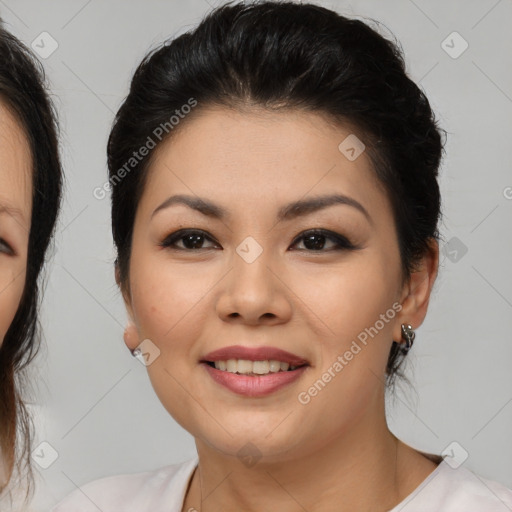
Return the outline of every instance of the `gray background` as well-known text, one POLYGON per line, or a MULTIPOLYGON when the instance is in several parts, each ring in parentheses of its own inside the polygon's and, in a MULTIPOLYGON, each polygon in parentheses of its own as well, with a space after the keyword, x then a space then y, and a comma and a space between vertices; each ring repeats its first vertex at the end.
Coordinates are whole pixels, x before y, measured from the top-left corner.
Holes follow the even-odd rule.
MULTIPOLYGON (((196 453, 192 437, 173 421, 153 393, 144 366, 132 357, 121 340, 126 316, 113 276, 113 250, 109 222, 109 199, 95 200, 92 191, 106 181, 105 145, 113 116, 127 92, 133 70, 148 49, 163 40, 189 29, 214 5, 213 0, 173 1, 0 0, 0 13, 9 29, 29 45, 47 31, 59 46, 44 62, 61 117, 63 159, 68 182, 42 314, 46 345, 31 372, 38 392, 30 407, 36 419, 36 446, 47 441, 59 456, 46 470, 38 465, 52 460, 52 449, 43 444, 35 457, 37 472, 36 510, 45 510, 70 491, 89 480, 113 474, 148 470, 187 459, 196 453)), ((408 370, 415 389, 401 390, 389 409, 389 424, 398 437, 419 449, 440 454, 454 440, 470 454, 464 464, 481 475, 512 486, 512 268, 512 174, 511 167, 512 63, 512 4, 511 0, 451 1, 402 0, 383 2, 371 0, 318 2, 349 16, 368 16, 383 22, 403 43, 410 75, 423 87, 448 135, 447 155, 440 173, 445 215, 441 229, 449 247, 443 249, 440 272, 425 323, 418 330, 408 370), (452 54, 462 49, 461 40, 446 37, 456 30, 470 46, 455 59, 444 50, 450 45, 452 54)))

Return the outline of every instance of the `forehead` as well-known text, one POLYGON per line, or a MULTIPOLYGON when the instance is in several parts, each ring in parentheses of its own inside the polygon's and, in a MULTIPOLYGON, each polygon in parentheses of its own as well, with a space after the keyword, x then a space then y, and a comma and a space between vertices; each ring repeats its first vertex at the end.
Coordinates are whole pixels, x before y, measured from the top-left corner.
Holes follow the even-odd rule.
POLYGON ((30 217, 31 205, 31 169, 32 161, 30 149, 27 138, 14 113, 0 99, 0 206, 7 206, 15 211, 19 209, 20 215, 26 222, 30 217))
POLYGON ((350 128, 331 124, 322 114, 299 111, 284 111, 274 112, 255 108, 248 111, 237 111, 219 107, 194 111, 192 119, 185 119, 177 132, 156 148, 150 167, 142 202, 155 202, 172 192, 209 196, 223 202, 236 200, 241 205, 260 207, 264 205, 271 207, 299 197, 336 191, 354 196, 359 201, 385 207, 386 199, 369 157, 364 151, 352 161, 341 149, 346 138, 356 136, 350 128))

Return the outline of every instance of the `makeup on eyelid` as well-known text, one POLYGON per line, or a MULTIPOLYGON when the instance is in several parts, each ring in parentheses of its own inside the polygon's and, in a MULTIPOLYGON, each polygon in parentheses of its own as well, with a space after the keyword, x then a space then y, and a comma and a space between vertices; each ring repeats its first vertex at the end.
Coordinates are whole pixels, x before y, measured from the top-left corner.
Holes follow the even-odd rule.
MULTIPOLYGON (((347 237, 335 232, 319 228, 314 228, 303 232, 296 236, 292 241, 291 246, 295 246, 301 241, 305 246, 307 240, 311 241, 313 237, 321 238, 326 241, 330 242, 335 246, 325 251, 340 250, 352 250, 358 248, 347 237)), ((176 231, 165 237, 158 245, 166 248, 187 251, 187 250, 194 251, 212 249, 216 247, 197 247, 193 248, 187 247, 177 247, 175 244, 193 236, 206 240, 218 246, 219 245, 206 231, 189 228, 184 228, 176 231)), ((308 250, 322 252, 323 247, 316 249, 309 249, 307 248, 299 250, 308 250)))
MULTIPOLYGON (((291 227, 285 223, 274 224, 267 232, 274 231, 275 238, 280 241, 288 238, 288 246, 305 245, 305 238, 312 237, 322 237, 330 248, 309 249, 303 248, 298 250, 313 252, 330 252, 336 250, 355 250, 364 248, 370 232, 370 226, 355 215, 347 215, 341 222, 332 219, 332 213, 323 212, 317 214, 314 221, 303 220, 295 223, 295 227, 291 227)), ((206 219, 201 222, 190 220, 191 214, 172 214, 172 223, 164 216, 157 216, 148 230, 152 243, 159 248, 173 250, 173 249, 191 252, 219 248, 222 244, 223 237, 221 232, 227 230, 227 240, 231 239, 235 233, 229 228, 220 227, 215 220, 206 219), (193 235, 204 239, 203 246, 206 242, 209 247, 187 248, 176 246, 177 242, 183 246, 183 238, 193 235), (174 242, 174 247, 169 244, 174 242)), ((257 235, 253 236, 258 240, 257 235)))

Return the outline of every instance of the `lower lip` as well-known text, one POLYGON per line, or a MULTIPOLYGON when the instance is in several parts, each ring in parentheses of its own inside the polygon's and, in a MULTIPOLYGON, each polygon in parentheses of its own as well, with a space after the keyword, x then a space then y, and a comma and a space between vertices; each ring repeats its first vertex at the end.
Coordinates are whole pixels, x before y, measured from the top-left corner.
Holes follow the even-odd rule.
POLYGON ((303 366, 292 371, 283 371, 260 376, 249 376, 241 375, 217 369, 205 363, 201 363, 206 369, 213 380, 238 394, 250 397, 260 397, 268 395, 299 379, 308 366, 303 366))

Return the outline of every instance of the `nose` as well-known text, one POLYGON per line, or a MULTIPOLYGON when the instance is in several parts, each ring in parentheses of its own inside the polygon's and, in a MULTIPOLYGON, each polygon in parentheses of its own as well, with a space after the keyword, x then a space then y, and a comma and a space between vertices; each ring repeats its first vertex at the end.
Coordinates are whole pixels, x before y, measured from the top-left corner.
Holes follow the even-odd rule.
POLYGON ((272 267, 272 265, 264 250, 254 261, 246 260, 238 254, 234 254, 232 267, 223 281, 223 285, 216 304, 217 313, 223 321, 240 323, 250 325, 257 325, 262 324, 271 325, 283 323, 289 321, 292 311, 292 305, 290 299, 293 294, 290 288, 272 267))

